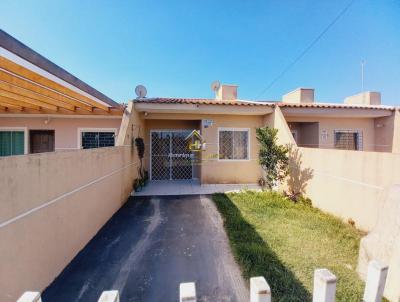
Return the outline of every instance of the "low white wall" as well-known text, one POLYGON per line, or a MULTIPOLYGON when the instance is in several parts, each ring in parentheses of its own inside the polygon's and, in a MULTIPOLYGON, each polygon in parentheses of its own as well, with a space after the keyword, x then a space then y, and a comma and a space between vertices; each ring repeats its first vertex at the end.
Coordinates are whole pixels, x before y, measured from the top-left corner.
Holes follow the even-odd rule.
POLYGON ((43 290, 53 280, 109 219, 126 201, 132 189, 133 180, 137 175, 137 159, 131 146, 116 147, 37 154, 0 158, 0 245, 1 268, 0 273, 0 301, 14 301, 26 290, 43 290))

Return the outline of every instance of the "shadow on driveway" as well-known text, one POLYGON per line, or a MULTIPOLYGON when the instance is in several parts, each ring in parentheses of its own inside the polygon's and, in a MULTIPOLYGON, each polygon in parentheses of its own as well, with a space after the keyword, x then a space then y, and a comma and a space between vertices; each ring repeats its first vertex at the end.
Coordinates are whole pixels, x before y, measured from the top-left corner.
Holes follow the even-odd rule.
POLYGON ((249 297, 248 291, 241 276, 240 271, 231 254, 220 216, 209 196, 193 196, 180 196, 132 198, 118 211, 43 293, 42 298, 44 302, 55 301, 59 302, 68 301, 97 301, 102 291, 114 289, 120 291, 121 301, 179 301, 179 282, 196 282, 198 301, 247 301, 249 297))

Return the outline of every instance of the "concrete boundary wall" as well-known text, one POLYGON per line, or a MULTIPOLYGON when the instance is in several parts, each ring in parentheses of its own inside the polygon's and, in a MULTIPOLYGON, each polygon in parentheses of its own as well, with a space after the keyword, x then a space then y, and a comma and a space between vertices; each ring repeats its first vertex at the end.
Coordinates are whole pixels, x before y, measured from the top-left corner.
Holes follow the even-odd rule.
POLYGON ((292 161, 291 165, 295 175, 295 182, 303 182, 305 194, 312 199, 314 206, 346 220, 351 219, 355 221, 356 227, 369 232, 377 223, 378 215, 383 204, 386 192, 393 184, 400 183, 400 169, 395 168, 400 166, 400 154, 377 152, 367 152, 305 148, 298 148, 299 152, 292 154, 292 161))
POLYGON ((124 204, 132 190, 133 179, 137 177, 137 159, 134 149, 129 146, 116 147, 37 154, 0 158, 0 165, 0 238, 0 256, 1 262, 0 277, 0 301, 15 301, 25 290, 44 290, 119 208, 124 204))

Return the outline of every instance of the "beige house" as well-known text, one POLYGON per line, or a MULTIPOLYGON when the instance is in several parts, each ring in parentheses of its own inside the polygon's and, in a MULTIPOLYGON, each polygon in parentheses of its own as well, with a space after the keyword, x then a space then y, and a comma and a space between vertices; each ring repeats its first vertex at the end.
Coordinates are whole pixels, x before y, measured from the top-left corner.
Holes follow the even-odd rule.
POLYGON ((106 146, 114 146, 123 114, 123 107, 26 46, 0 29, 0 156, 14 155, 106 146))
POLYGON ((256 137, 256 129, 265 126, 278 128, 281 135, 292 134, 280 141, 301 147, 387 152, 400 152, 399 113, 395 107, 381 105, 380 94, 376 92, 367 92, 346 98, 343 104, 329 104, 314 101, 314 89, 300 88, 283 96, 281 101, 273 102, 239 100, 236 85, 219 85, 214 99, 158 98, 137 98, 126 110, 120 105, 21 43, 4 32, 0 30, 0 156, 113 146, 117 145, 132 145, 135 138, 142 137, 146 146, 144 163, 151 180, 198 180, 202 183, 257 183, 262 172, 258 164, 258 143, 256 137), (188 148, 189 141, 188 136, 195 129, 202 135, 203 148, 194 152, 188 148))
POLYGON ((132 108, 136 113, 133 128, 137 129, 136 135, 143 137, 146 145, 146 166, 152 180, 167 180, 198 179, 203 183, 256 183, 261 176, 261 171, 257 161, 258 147, 256 136, 256 128, 266 126, 277 127, 275 115, 283 115, 282 127, 288 127, 292 136, 287 138, 286 142, 302 147, 341 149, 349 150, 394 152, 399 148, 398 127, 398 112, 395 107, 380 105, 380 93, 368 92, 347 98, 344 104, 319 103, 314 101, 314 90, 301 88, 284 95, 281 102, 256 102, 237 99, 237 85, 221 85, 216 93, 216 99, 141 98, 134 100, 132 108), (199 130, 204 140, 204 149, 200 152, 194 153, 187 149, 185 138, 194 130, 199 130))
POLYGON ((302 181, 304 194, 312 199, 313 205, 346 221, 352 220, 359 229, 372 232, 372 238, 362 242, 362 258, 365 263, 372 257, 386 263, 392 268, 389 272, 386 293, 394 302, 399 300, 399 233, 392 229, 398 227, 398 186, 392 198, 385 199, 386 191, 400 180, 400 125, 400 108, 381 105, 379 92, 367 92, 346 98, 342 104, 331 104, 314 101, 314 89, 301 88, 287 94, 278 102, 259 102, 240 100, 235 85, 219 85, 214 99, 158 98, 139 98, 123 107, 0 30, 0 168, 1 172, 0 183, 0 258, 4 259, 0 273, 0 301, 14 301, 27 289, 42 290, 53 280, 123 204, 131 194, 133 181, 139 177, 138 170, 141 164, 134 142, 136 138, 143 138, 145 145, 144 165, 154 183, 165 181, 175 187, 182 180, 198 180, 197 184, 231 183, 244 184, 256 183, 263 174, 257 160, 259 147, 256 137, 256 128, 266 126, 278 128, 279 143, 293 145, 299 160, 297 169, 291 171, 290 178, 302 181), (193 142, 193 130, 200 132, 200 145, 193 142), (301 176, 303 170, 309 174, 308 179, 301 176))

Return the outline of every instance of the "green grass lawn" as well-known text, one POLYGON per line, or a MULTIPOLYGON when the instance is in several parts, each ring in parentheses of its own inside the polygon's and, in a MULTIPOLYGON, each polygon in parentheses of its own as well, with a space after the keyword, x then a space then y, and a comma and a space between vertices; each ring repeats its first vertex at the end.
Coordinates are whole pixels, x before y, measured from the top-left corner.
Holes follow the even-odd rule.
POLYGON ((225 194, 214 194, 213 199, 224 219, 224 223, 234 255, 241 268, 246 279, 255 276, 264 276, 271 287, 273 301, 312 301, 313 273, 316 268, 327 268, 336 275, 338 279, 336 295, 338 301, 361 301, 364 286, 356 272, 359 244, 362 234, 353 227, 343 223, 338 219, 319 210, 303 204, 296 204, 276 193, 268 192, 247 192, 225 194))

